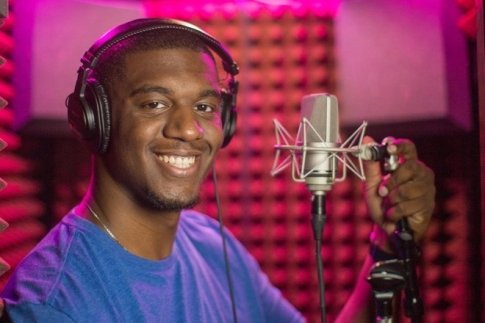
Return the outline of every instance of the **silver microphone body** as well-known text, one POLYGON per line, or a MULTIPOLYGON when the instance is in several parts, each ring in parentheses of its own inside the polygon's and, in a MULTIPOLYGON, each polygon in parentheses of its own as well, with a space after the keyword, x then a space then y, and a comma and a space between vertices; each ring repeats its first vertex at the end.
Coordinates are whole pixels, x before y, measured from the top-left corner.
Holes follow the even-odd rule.
POLYGON ((301 118, 308 120, 309 126, 305 127, 303 150, 307 148, 313 148, 305 151, 303 165, 303 174, 309 174, 305 176, 305 181, 310 191, 315 194, 323 194, 331 188, 335 181, 337 165, 337 161, 331 152, 324 149, 339 147, 339 127, 338 102, 335 96, 328 94, 313 94, 303 97, 301 104, 301 118), (317 148, 323 148, 321 151, 317 148))

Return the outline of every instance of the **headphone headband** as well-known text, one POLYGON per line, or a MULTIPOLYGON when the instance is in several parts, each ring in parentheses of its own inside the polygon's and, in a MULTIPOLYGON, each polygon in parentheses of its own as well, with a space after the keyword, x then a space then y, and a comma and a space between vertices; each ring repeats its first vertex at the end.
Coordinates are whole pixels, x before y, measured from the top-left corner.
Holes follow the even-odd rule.
POLYGON ((105 51, 117 43, 136 35, 147 32, 157 30, 167 30, 171 29, 185 31, 194 34, 203 40, 205 44, 219 56, 222 60, 224 70, 233 76, 239 74, 239 68, 237 64, 232 58, 226 49, 219 41, 209 34, 198 27, 194 25, 184 21, 173 19, 145 18, 131 21, 118 26, 107 32, 98 39, 84 55, 81 61, 85 67, 93 69, 96 65, 98 60, 105 51))

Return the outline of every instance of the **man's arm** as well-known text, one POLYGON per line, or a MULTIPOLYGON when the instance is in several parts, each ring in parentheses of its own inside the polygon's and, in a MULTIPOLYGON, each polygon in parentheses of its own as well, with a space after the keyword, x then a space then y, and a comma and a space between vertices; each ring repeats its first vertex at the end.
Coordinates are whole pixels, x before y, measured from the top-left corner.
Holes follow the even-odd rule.
MULTIPOLYGON (((413 231, 416 242, 420 241, 429 226, 435 203, 435 189, 433 172, 419 160, 415 146, 411 141, 402 139, 393 139, 388 146, 388 152, 399 157, 399 167, 391 174, 382 174, 379 162, 365 162, 366 184, 365 194, 369 213, 375 223, 373 230, 370 236, 372 244, 388 253, 395 253, 389 239, 396 228, 396 222, 405 217, 413 231)), ((366 279, 374 262, 368 254, 365 260, 352 294, 335 322, 371 322, 372 290, 366 279)), ((371 142, 373 139, 366 137, 365 142, 371 142)))

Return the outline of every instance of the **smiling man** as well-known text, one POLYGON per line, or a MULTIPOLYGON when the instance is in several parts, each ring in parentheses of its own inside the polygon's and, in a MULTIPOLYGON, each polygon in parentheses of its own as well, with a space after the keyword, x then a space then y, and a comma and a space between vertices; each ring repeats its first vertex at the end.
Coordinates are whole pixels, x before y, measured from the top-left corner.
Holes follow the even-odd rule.
MULTIPOLYGON (((232 322, 237 317, 240 322, 301 322, 304 318, 270 283, 248 252, 227 232, 227 254, 229 261, 225 260, 218 223, 203 214, 188 210, 197 202, 201 184, 211 167, 218 150, 230 140, 235 122, 233 112, 237 87, 234 77, 238 67, 217 41, 195 27, 181 22, 158 19, 141 19, 119 26, 101 38, 85 55, 74 92, 68 99, 69 120, 74 130, 92 150, 92 174, 89 188, 84 198, 39 244, 18 268, 2 294, 5 299, 8 316, 16 322, 232 322), (223 82, 216 61, 220 57, 229 83, 223 82), (230 267, 234 284, 228 284, 226 266, 230 267)), ((432 172, 419 162, 413 144, 408 142, 397 142, 391 147, 406 160, 392 178, 383 181, 376 165, 369 165, 368 197, 370 206, 379 204, 383 199, 378 195, 379 187, 385 187, 393 208, 388 220, 393 222, 405 216, 410 216, 412 228, 421 233, 426 229, 433 206, 434 190, 432 172)), ((371 297, 368 288, 359 283, 344 318, 368 318, 366 306, 371 297)), ((384 225, 384 213, 373 210, 374 221, 384 225)), ((386 247, 386 237, 384 233, 382 247, 386 247)), ((385 231, 376 226, 381 234, 385 231)))
POLYGON ((221 107, 221 92, 213 60, 207 53, 183 48, 149 50, 126 55, 121 77, 110 81, 109 92, 111 111, 111 122, 110 145, 107 151, 95 161, 96 165, 91 194, 84 204, 93 210, 78 210, 88 218, 99 212, 109 223, 110 229, 124 247, 145 258, 156 260, 171 254, 172 242, 175 236, 180 210, 192 207, 197 201, 200 187, 222 142, 221 107), (140 235, 146 238, 140 241, 140 235))

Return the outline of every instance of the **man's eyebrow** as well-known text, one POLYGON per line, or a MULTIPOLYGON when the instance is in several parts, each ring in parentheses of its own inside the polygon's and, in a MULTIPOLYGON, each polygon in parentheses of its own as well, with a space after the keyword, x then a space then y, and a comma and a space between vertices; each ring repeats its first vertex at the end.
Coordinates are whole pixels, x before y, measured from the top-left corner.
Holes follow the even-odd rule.
MULTIPOLYGON (((166 95, 171 94, 175 93, 171 90, 167 88, 159 86, 142 86, 137 88, 130 92, 131 97, 135 96, 139 94, 153 93, 153 92, 166 95)), ((213 89, 206 89, 208 90, 204 90, 199 93, 199 97, 203 98, 212 97, 221 98, 221 92, 217 90, 213 89)))
POLYGON ((200 93, 200 97, 214 97, 221 98, 221 92, 213 89, 207 89, 209 90, 205 90, 200 93))
POLYGON ((150 93, 154 92, 162 94, 170 94, 174 92, 169 89, 164 87, 156 86, 142 86, 140 87, 139 87, 130 92, 130 97, 137 96, 135 95, 142 94, 150 93))

